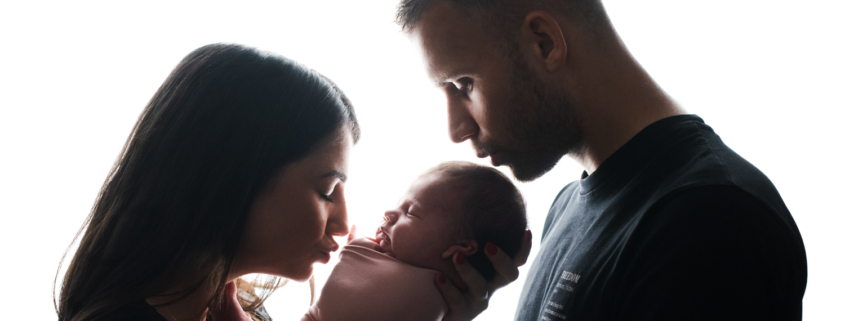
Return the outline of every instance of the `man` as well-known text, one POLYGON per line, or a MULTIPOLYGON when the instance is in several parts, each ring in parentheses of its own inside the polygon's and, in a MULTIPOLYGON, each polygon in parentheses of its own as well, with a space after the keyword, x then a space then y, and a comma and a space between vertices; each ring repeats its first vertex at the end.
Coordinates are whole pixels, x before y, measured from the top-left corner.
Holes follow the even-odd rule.
MULTIPOLYGON (((563 155, 568 155, 584 166, 583 178, 564 187, 551 207, 544 225, 541 248, 528 274, 516 315, 516 320, 800 320, 807 274, 805 250, 799 231, 773 184, 758 170, 728 148, 702 119, 687 114, 664 93, 630 54, 612 26, 600 0, 402 0, 397 20, 421 47, 431 76, 447 95, 450 136, 455 143, 470 140, 481 158, 489 156, 493 166, 508 165, 517 179, 528 182, 551 170, 563 155)), ((439 285, 452 310, 451 319, 471 319, 486 307, 489 292, 516 277, 512 263, 493 259, 500 272, 500 280, 486 285, 457 258, 456 265, 469 286, 462 291, 445 281, 439 285)))

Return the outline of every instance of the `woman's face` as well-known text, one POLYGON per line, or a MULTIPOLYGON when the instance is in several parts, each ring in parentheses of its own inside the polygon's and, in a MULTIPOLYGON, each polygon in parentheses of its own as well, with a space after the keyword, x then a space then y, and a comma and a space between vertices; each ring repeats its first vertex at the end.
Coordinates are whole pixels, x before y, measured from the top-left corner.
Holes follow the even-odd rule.
POLYGON ((330 142, 325 144, 304 158, 285 167, 279 176, 271 181, 268 189, 258 196, 252 205, 245 227, 243 239, 235 260, 234 272, 240 275, 251 273, 263 273, 276 275, 299 281, 307 280, 311 276, 314 262, 328 263, 329 253, 340 248, 332 237, 346 235, 348 231, 344 187, 348 165, 348 155, 352 145, 352 138, 346 129, 330 142))

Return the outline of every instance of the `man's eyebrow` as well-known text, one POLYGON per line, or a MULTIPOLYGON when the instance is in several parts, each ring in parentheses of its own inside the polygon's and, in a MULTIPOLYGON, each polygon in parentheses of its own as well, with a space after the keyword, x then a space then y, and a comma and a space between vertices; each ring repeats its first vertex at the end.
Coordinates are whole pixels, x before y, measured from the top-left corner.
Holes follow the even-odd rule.
POLYGON ((466 77, 473 77, 474 73, 469 69, 463 68, 465 67, 461 67, 447 72, 440 72, 436 75, 431 78, 434 84, 439 87, 442 87, 449 84, 458 79, 466 77))
POLYGON ((440 87, 442 87, 451 83, 450 78, 450 77, 441 76, 434 79, 433 80, 434 85, 439 88, 440 87))
POLYGON ((455 80, 463 77, 469 73, 462 71, 448 74, 444 73, 434 77, 432 79, 436 87, 442 87, 451 84, 455 80))
POLYGON ((334 177, 338 178, 339 179, 343 182, 345 182, 347 180, 347 176, 343 173, 340 172, 336 170, 332 170, 332 171, 326 173, 321 176, 321 178, 334 177))

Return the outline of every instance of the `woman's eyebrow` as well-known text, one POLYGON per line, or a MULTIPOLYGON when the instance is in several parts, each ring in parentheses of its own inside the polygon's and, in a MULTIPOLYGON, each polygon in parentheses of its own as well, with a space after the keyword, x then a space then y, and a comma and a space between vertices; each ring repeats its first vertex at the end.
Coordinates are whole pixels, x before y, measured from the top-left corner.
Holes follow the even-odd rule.
POLYGON ((321 178, 334 177, 338 178, 339 179, 343 182, 345 182, 347 178, 347 176, 343 173, 336 170, 332 170, 332 171, 326 173, 321 176, 321 178))

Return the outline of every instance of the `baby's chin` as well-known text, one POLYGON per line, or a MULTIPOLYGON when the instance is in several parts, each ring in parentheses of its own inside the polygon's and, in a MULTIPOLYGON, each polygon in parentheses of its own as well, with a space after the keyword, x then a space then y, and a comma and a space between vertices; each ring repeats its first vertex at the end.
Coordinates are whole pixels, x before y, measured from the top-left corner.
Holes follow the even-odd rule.
POLYGON ((379 240, 379 242, 378 243, 382 253, 392 256, 394 256, 390 243, 384 240, 379 240))

